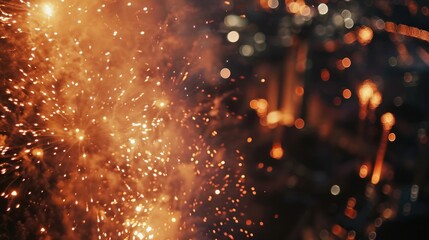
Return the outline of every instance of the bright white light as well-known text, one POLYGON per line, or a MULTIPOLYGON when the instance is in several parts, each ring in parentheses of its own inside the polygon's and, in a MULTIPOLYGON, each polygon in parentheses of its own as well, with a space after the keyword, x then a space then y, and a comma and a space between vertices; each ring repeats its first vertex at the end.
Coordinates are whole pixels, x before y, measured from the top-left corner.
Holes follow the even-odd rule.
POLYGON ((319 3, 318 10, 318 11, 320 15, 324 15, 328 13, 328 9, 329 10, 327 5, 325 3, 321 3, 320 5, 319 3))
POLYGON ((44 5, 43 6, 43 11, 48 17, 52 17, 53 15, 53 7, 51 5, 47 4, 46 4, 44 5))
POLYGON ((240 36, 239 37, 239 33, 236 31, 230 31, 227 35, 227 39, 229 42, 234 43, 238 41, 240 36))

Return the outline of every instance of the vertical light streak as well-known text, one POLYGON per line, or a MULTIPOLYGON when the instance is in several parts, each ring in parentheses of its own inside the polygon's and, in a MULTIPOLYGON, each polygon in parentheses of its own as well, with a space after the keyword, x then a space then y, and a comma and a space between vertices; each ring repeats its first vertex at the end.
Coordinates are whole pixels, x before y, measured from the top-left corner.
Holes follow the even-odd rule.
POLYGON ((378 183, 381 177, 381 174, 383 166, 383 162, 387 146, 388 136, 391 129, 395 123, 395 119, 393 115, 394 114, 388 113, 384 113, 381 118, 381 122, 383 127, 383 130, 379 148, 378 149, 375 162, 373 174, 371 178, 371 183, 375 185, 378 183))

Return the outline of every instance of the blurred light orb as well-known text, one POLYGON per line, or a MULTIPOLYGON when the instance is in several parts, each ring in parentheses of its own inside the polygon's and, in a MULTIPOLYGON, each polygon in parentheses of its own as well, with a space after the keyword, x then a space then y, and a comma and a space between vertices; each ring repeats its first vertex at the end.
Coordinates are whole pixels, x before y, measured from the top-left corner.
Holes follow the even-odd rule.
POLYGON ((317 8, 320 15, 324 15, 328 13, 329 9, 327 5, 324 3, 320 3, 322 4, 319 4, 317 8))
POLYGON ((377 21, 376 19, 375 25, 378 30, 383 30, 385 27, 385 23, 382 19, 378 19, 377 21))
POLYGON ((364 164, 360 167, 359 172, 359 176, 362 178, 368 177, 367 176, 369 172, 368 166, 364 164))
POLYGON ((350 59, 351 58, 346 57, 342 59, 341 62, 341 63, 344 68, 348 68, 350 67, 352 63, 350 59))
POLYGON ((254 53, 254 48, 250 45, 244 45, 240 47, 240 54, 247 57, 252 56, 254 53))
POLYGON ((294 13, 294 14, 298 13, 300 6, 297 2, 292 2, 288 4, 288 8, 289 12, 294 13))
POLYGON ((341 13, 341 16, 345 19, 350 19, 351 17, 352 16, 350 11, 346 9, 347 10, 343 10, 341 13))
POLYGON ((255 43, 260 44, 261 44, 265 43, 266 37, 264 36, 266 35, 260 32, 259 32, 254 35, 254 39, 255 43))
POLYGON ((384 129, 389 130, 392 128, 395 123, 395 118, 393 114, 389 112, 387 112, 381 116, 381 122, 383 126, 384 129))
POLYGON ((32 150, 32 155, 38 158, 42 158, 44 154, 44 152, 42 148, 36 148, 32 150))
POLYGON ((270 156, 275 159, 279 160, 283 157, 284 153, 284 151, 280 143, 274 143, 272 148, 270 152, 270 156))
POLYGON ((342 93, 344 98, 346 99, 350 99, 352 95, 352 93, 350 89, 344 89, 342 93))
POLYGON ((224 24, 228 27, 244 27, 246 24, 246 20, 240 17, 241 16, 234 15, 230 14, 232 15, 227 15, 224 19, 224 24))
POLYGON ((369 101, 369 105, 370 109, 375 109, 380 105, 382 100, 382 96, 380 92, 376 91, 375 91, 371 97, 369 101))
POLYGON ((277 0, 268 0, 268 2, 267 2, 269 7, 272 9, 276 9, 279 5, 279 1, 277 0))
POLYGON ((221 77, 225 79, 229 78, 231 75, 231 71, 227 68, 223 68, 222 70, 221 68, 220 75, 221 77))
POLYGON ((332 195, 337 196, 340 192, 341 189, 340 188, 338 185, 333 185, 330 190, 332 195))
POLYGON ((359 28, 358 33, 358 39, 359 43, 363 45, 368 45, 366 44, 370 43, 373 38, 373 32, 371 28, 366 26, 362 26, 364 27, 359 28))
POLYGON ((344 21, 344 26, 348 29, 349 29, 353 28, 354 24, 354 21, 350 18, 346 18, 344 21))
POLYGON ((273 111, 269 113, 268 113, 267 117, 267 121, 268 125, 274 125, 281 121, 282 117, 282 113, 279 111, 273 111))
POLYGON ((332 18, 333 23, 337 26, 342 26, 340 25, 344 24, 344 20, 342 16, 338 14, 334 14, 336 15, 332 18))
POLYGON ((396 139, 396 134, 394 133, 389 133, 388 138, 388 139, 390 142, 394 142, 396 139))
POLYGON ((301 118, 299 118, 295 120, 294 124, 295 128, 299 129, 303 129, 305 126, 305 121, 301 118))
POLYGON ((302 7, 301 5, 299 12, 302 16, 307 17, 311 15, 311 11, 310 7, 306 6, 308 5, 303 5, 302 7))
POLYGON ((234 43, 238 41, 240 37, 239 33, 236 31, 230 31, 227 35, 227 40, 232 43, 234 43))

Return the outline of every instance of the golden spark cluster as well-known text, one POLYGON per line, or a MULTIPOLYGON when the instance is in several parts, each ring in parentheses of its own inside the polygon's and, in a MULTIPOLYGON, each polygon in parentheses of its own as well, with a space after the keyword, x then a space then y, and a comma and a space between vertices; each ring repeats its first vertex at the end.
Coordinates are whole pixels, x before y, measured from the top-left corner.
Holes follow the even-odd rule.
POLYGON ((214 239, 252 237, 242 202, 248 192, 256 192, 247 186, 244 171, 244 159, 241 153, 224 143, 213 144, 207 139, 217 137, 205 133, 209 128, 211 133, 219 118, 215 113, 223 111, 210 94, 204 93, 204 87, 211 84, 210 72, 216 72, 213 49, 217 39, 210 32, 206 22, 192 6, 187 6, 184 1, 95 1, 59 0, 25 2, 27 1, 0 2, 2 78, 0 106, 0 137, 1 197, 7 201, 7 211, 11 224, 17 219, 22 223, 25 237, 48 239, 214 239))

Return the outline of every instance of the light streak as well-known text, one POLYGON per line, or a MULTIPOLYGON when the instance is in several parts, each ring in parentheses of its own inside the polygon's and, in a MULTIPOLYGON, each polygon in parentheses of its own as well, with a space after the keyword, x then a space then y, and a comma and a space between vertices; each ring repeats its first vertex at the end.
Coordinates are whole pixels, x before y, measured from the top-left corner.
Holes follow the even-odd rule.
POLYGON ((379 148, 378 149, 375 162, 374 169, 371 179, 371 183, 375 185, 376 184, 378 183, 381 177, 381 173, 383 165, 383 162, 387 146, 387 142, 389 133, 391 129, 395 123, 395 119, 393 115, 394 114, 388 113, 384 113, 381 118, 381 122, 383 127, 383 131, 379 148))
POLYGON ((398 24, 393 22, 387 21, 385 24, 385 31, 402 35, 422 40, 423 41, 429 42, 429 31, 410 26, 403 24, 398 24))

